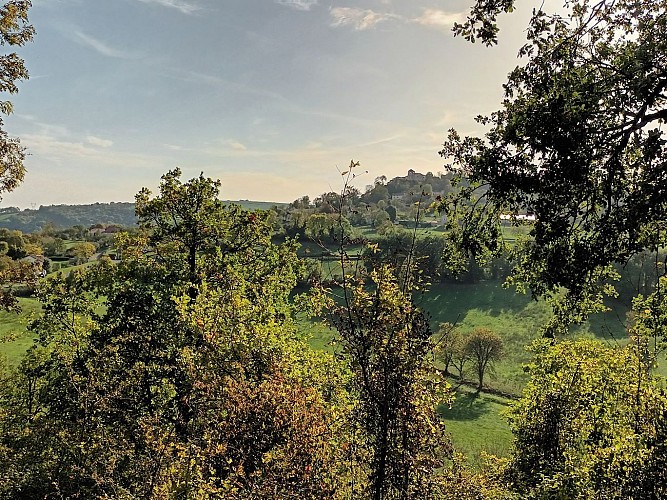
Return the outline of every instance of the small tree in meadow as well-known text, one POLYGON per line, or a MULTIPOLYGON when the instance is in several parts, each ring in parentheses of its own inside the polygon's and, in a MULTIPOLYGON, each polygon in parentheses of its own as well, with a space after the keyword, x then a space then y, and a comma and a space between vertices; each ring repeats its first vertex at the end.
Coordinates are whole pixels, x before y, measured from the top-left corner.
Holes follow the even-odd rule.
POLYGON ((472 359, 476 369, 478 378, 478 392, 482 390, 483 386, 483 381, 485 373, 490 364, 500 359, 504 356, 504 347, 502 339, 496 332, 486 328, 477 328, 466 338, 464 350, 472 359))
POLYGON ((460 333, 455 326, 448 322, 444 322, 439 324, 436 334, 438 339, 437 350, 436 348, 437 358, 443 365, 443 371, 445 375, 450 375, 449 369, 453 365, 457 347, 460 337, 460 333))

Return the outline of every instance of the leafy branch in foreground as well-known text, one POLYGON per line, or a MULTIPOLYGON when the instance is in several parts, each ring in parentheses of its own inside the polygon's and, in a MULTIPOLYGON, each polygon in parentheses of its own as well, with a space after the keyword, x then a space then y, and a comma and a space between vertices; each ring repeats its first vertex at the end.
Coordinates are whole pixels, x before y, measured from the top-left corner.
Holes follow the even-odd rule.
MULTIPOLYGON (((350 459, 359 473, 354 476, 359 478, 351 490, 351 494, 377 500, 417 498, 440 498, 443 492, 443 467, 452 450, 442 421, 436 411, 437 405, 451 397, 442 373, 434 367, 432 333, 427 317, 413 302, 412 294, 415 290, 414 235, 407 255, 399 268, 369 260, 370 271, 360 264, 360 259, 352 261, 346 250, 347 242, 340 232, 339 255, 342 271, 340 303, 331 308, 328 319, 338 332, 337 341, 340 345, 340 356, 351 372, 350 385, 353 407, 349 418, 353 427, 350 459)), ((352 161, 348 170, 342 173, 345 179, 337 215, 342 224, 349 183, 360 163, 352 161)))
POLYGON ((369 274, 370 283, 360 282, 349 290, 350 303, 334 310, 333 322, 339 333, 343 355, 353 374, 352 383, 357 399, 352 418, 362 431, 365 440, 362 444, 369 456, 367 468, 368 483, 364 491, 369 497, 377 500, 399 498, 437 498, 441 494, 438 471, 442 468, 450 452, 450 446, 444 431, 444 425, 436 411, 437 405, 448 398, 447 386, 440 371, 436 370, 429 356, 432 350, 431 330, 425 316, 402 291, 393 271, 387 267, 382 267, 369 274))
POLYGON ((531 346, 535 358, 528 367, 531 378, 522 398, 510 407, 510 422, 515 438, 515 450, 505 472, 506 479, 523 498, 628 498, 639 499, 662 498, 667 494, 666 457, 665 440, 667 429, 667 400, 660 384, 645 368, 643 351, 635 341, 623 348, 610 348, 594 340, 563 341, 555 345, 545 339, 531 346))
POLYGON ((119 234, 118 244, 121 262, 101 261, 97 266, 44 280, 39 290, 45 313, 31 327, 39 339, 19 368, 0 389, 0 495, 15 498, 279 498, 308 499, 333 498, 345 488, 347 467, 338 459, 345 434, 344 420, 338 417, 347 405, 345 393, 338 388, 344 377, 331 355, 312 351, 295 329, 290 295, 300 266, 292 243, 272 245, 268 214, 225 207, 216 199, 218 182, 202 177, 182 183, 176 170, 163 177, 160 194, 153 198, 144 190, 138 207, 145 231, 135 235, 119 234))
MULTIPOLYGON (((31 2, 26 0, 10 0, 0 7, 0 45, 21 46, 32 40, 35 30, 28 22, 28 11, 31 6, 31 2)), ((11 138, 4 129, 4 122, 0 117, 0 199, 2 193, 13 191, 23 180, 25 173, 25 149, 18 138, 11 138)), ((11 292, 12 283, 26 281, 35 282, 35 270, 25 266, 3 263, 0 270, 0 306, 8 310, 18 310, 18 302, 11 292)), ((17 81, 28 79, 28 72, 22 59, 15 53, 0 55, 0 93, 14 94, 18 92, 17 81)), ((8 115, 12 113, 13 107, 11 101, 5 100, 0 100, 0 114, 8 115)))
MULTIPOLYGON (((21 46, 32 40, 35 30, 28 22, 28 11, 31 6, 31 2, 27 0, 10 0, 0 7, 0 45, 21 46)), ((3 120, 0 118, 0 193, 14 190, 23 179, 25 172, 23 162, 25 158, 25 150, 20 144, 19 139, 9 137, 7 133, 3 128, 3 120)), ((0 92, 14 94, 18 92, 17 81, 28 79, 28 72, 22 59, 15 53, 0 56, 0 92)), ((0 100, 0 113, 6 115, 12 114, 13 108, 11 101, 0 100)))
MULTIPOLYGON (((441 203, 441 209, 449 214, 449 226, 459 250, 471 254, 497 253, 506 247, 500 228, 500 215, 534 214, 536 220, 530 227, 530 238, 512 249, 518 266, 515 282, 525 283, 536 296, 552 296, 565 287, 572 304, 586 304, 584 297, 593 296, 615 277, 609 264, 624 263, 633 255, 644 250, 655 251, 667 243, 667 155, 665 133, 661 126, 667 118, 667 19, 663 0, 640 2, 630 0, 589 2, 588 0, 567 1, 565 13, 547 13, 541 8, 535 9, 527 29, 527 43, 519 52, 527 61, 509 74, 501 110, 477 120, 490 129, 483 138, 461 136, 452 129, 441 152, 462 182, 459 192, 441 203)), ((496 18, 501 12, 512 10, 514 1, 476 2, 468 20, 455 31, 469 38, 493 42, 496 37, 496 18)), ((580 306, 575 315, 583 316, 592 309, 580 306)), ((587 303, 594 309, 599 300, 587 303)))

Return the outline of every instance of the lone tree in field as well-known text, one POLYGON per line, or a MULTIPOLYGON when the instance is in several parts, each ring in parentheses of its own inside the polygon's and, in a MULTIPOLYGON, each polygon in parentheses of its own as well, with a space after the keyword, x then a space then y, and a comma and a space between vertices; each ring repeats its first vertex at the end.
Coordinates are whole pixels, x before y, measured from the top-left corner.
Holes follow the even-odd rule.
POLYGON ((504 354, 504 347, 502 339, 499 335, 491 330, 484 328, 476 328, 468 337, 465 342, 464 349, 468 354, 474 363, 477 372, 478 382, 478 392, 482 391, 484 375, 487 369, 492 363, 502 358, 504 354))
POLYGON ((455 328, 455 326, 448 322, 444 322, 439 325, 436 335, 439 338, 436 351, 438 360, 442 362, 444 366, 443 371, 445 375, 449 375, 449 368, 453 361, 456 342, 458 341, 459 333, 455 328))

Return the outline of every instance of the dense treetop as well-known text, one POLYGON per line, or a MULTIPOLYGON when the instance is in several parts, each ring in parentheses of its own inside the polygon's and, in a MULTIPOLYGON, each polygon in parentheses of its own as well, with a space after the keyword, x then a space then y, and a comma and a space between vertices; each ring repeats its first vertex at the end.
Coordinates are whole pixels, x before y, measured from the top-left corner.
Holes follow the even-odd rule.
MULTIPOLYGON (((541 8, 535 9, 527 30, 528 43, 519 51, 526 61, 509 74, 501 109, 490 116, 477 118, 489 130, 484 137, 462 137, 452 129, 441 153, 460 176, 472 182, 441 207, 451 215, 450 226, 464 251, 478 254, 503 248, 498 215, 532 213, 537 219, 529 239, 518 251, 517 281, 526 282, 534 293, 547 295, 565 286, 569 291, 571 307, 593 292, 595 283, 609 278, 608 264, 624 261, 643 249, 654 250, 667 242, 667 151, 663 123, 667 117, 667 8, 664 0, 638 1, 630 0, 590 2, 585 0, 566 2, 565 10, 550 14, 541 8)), ((477 2, 468 20, 456 29, 459 34, 493 44, 497 36, 496 16, 512 9, 513 1, 477 2)))
MULTIPOLYGON (((31 6, 30 0, 10 0, 0 7, 0 45, 21 46, 32 40, 35 30, 28 22, 28 11, 31 6)), ((4 129, 4 123, 0 117, 0 193, 14 190, 23 179, 25 172, 24 162, 25 152, 18 139, 10 137, 4 129)), ((28 79, 28 72, 22 59, 15 53, 0 55, 0 93, 14 94, 18 92, 17 81, 28 79)), ((11 101, 0 100, 0 114, 9 115, 14 110, 11 101)))

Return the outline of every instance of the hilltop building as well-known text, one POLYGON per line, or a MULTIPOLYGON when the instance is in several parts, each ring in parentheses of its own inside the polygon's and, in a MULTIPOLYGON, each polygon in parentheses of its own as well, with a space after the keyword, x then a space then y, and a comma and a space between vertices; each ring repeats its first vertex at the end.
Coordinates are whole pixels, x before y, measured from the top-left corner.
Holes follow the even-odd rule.
POLYGON ((427 175, 416 172, 412 169, 409 169, 406 177, 405 178, 410 181, 414 181, 421 182, 426 180, 426 176, 427 175))

